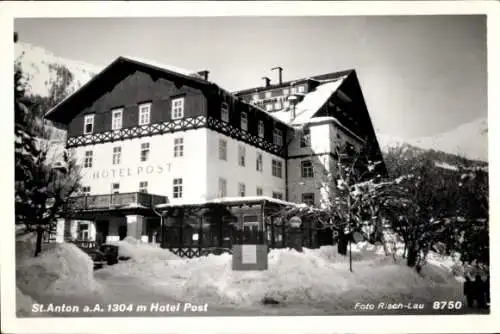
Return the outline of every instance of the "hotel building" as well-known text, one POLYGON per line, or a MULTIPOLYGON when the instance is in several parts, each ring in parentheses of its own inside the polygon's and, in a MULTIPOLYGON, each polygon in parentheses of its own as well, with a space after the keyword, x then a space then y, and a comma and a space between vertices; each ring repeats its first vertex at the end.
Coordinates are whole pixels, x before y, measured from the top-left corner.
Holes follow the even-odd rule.
MULTIPOLYGON (((264 86, 230 93, 209 80, 208 71, 192 72, 130 57, 119 57, 87 83, 48 112, 46 118, 67 128, 66 148, 75 156, 81 168, 82 190, 68 202, 72 213, 57 223, 57 237, 59 241, 70 239, 88 243, 116 241, 131 236, 146 242, 158 243, 182 255, 196 256, 211 248, 229 248, 237 239, 236 229, 254 231, 261 242, 273 247, 283 247, 286 228, 278 214, 282 208, 303 203, 321 208, 328 200, 332 189, 324 176, 334 173, 339 150, 347 144, 359 150, 367 144, 374 159, 381 159, 381 154, 355 70, 324 74, 282 83, 280 67, 279 78, 273 85, 267 77, 264 86)), ((304 222, 304 247, 316 247, 323 244, 321 232, 311 224, 304 222)))

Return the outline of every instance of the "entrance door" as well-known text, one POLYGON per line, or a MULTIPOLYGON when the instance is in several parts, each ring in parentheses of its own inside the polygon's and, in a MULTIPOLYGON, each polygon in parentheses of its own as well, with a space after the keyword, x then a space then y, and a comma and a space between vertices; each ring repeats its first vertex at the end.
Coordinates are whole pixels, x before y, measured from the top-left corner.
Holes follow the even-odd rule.
POLYGON ((105 220, 97 220, 96 223, 96 242, 99 246, 100 245, 106 242, 107 237, 109 234, 109 221, 105 220))
POLYGON ((127 236, 127 225, 125 224, 121 224, 118 229, 119 239, 122 240, 126 238, 127 236))
POLYGON ((148 240, 149 243, 160 243, 160 222, 161 224, 160 218, 147 218, 146 222, 147 226, 147 230, 148 240))

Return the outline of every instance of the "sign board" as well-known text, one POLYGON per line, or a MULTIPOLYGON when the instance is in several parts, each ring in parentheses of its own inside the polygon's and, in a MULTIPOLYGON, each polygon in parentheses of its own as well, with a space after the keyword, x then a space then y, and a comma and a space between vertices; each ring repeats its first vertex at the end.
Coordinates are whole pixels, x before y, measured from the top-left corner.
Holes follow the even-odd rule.
POLYGON ((242 264, 256 264, 257 262, 257 245, 242 245, 242 264))
POLYGON ((302 223, 301 219, 299 218, 301 217, 295 216, 293 217, 289 220, 289 222, 290 226, 296 228, 300 227, 302 223))

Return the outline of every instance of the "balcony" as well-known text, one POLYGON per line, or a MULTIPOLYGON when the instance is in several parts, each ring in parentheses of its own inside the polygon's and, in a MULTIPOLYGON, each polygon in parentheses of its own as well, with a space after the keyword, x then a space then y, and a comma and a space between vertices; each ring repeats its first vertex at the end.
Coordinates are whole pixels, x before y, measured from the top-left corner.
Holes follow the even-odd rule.
POLYGON ((166 203, 168 197, 139 192, 135 192, 133 193, 120 193, 116 194, 94 195, 73 197, 68 202, 69 208, 73 211, 84 211, 101 210, 127 208, 139 208, 150 209, 156 205, 166 203))

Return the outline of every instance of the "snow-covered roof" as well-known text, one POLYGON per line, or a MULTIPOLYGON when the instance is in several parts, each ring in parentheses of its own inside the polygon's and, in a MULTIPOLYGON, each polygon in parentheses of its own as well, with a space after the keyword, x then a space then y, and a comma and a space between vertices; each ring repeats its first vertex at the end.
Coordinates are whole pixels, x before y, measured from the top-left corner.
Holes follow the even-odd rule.
POLYGON ((127 56, 122 56, 122 58, 133 61, 148 65, 149 66, 153 66, 164 70, 173 72, 188 76, 194 77, 198 79, 204 79, 201 75, 197 73, 199 71, 191 70, 171 65, 164 64, 159 62, 143 58, 135 57, 125 55, 127 56))
POLYGON ((322 123, 327 122, 333 122, 340 128, 354 138, 360 141, 360 142, 364 142, 364 140, 358 136, 353 132, 342 124, 337 118, 329 116, 322 116, 320 117, 314 117, 302 123, 302 125, 306 125, 322 123))
POLYGON ((290 111, 288 110, 283 110, 275 112, 271 113, 267 113, 269 114, 273 117, 279 120, 284 123, 289 124, 290 122, 290 111))
POLYGON ((298 125, 308 121, 326 102, 331 96, 340 86, 344 81, 347 76, 343 76, 335 80, 319 85, 316 89, 312 91, 305 95, 304 99, 296 105, 295 112, 296 115, 292 123, 294 125, 298 125))
POLYGON ((282 205, 289 206, 298 206, 299 204, 278 199, 270 197, 264 196, 247 196, 243 197, 224 197, 207 200, 194 201, 190 202, 177 203, 166 203, 155 205, 158 209, 178 206, 183 205, 189 206, 207 204, 229 204, 234 203, 257 202, 264 201, 282 205))

